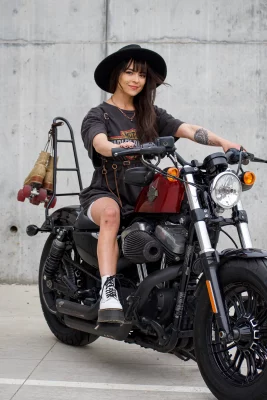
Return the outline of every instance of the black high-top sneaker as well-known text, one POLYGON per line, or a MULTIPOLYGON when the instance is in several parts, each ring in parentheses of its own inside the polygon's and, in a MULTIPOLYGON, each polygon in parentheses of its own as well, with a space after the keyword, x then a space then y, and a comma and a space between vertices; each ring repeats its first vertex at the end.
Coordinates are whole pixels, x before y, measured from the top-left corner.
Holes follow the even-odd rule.
POLYGON ((102 289, 101 296, 100 305, 98 313, 98 323, 118 323, 120 324, 124 322, 124 316, 123 309, 118 297, 118 293, 115 286, 115 276, 108 276, 102 285, 102 289))

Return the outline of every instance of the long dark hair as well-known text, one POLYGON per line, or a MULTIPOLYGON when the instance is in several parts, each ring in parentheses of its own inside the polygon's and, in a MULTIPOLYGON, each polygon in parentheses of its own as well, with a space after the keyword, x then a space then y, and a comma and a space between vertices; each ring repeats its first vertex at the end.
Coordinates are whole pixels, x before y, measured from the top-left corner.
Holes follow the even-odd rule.
POLYGON ((153 70, 145 61, 129 59, 131 60, 121 62, 112 72, 110 82, 110 92, 114 93, 117 87, 120 74, 128 69, 131 63, 133 62, 133 68, 134 72, 145 73, 146 75, 146 82, 141 92, 134 96, 133 101, 135 109, 136 121, 137 136, 140 142, 143 143, 153 141, 158 135, 156 128, 156 115, 154 107, 154 103, 156 95, 156 86, 163 83, 163 78, 153 71, 153 70))

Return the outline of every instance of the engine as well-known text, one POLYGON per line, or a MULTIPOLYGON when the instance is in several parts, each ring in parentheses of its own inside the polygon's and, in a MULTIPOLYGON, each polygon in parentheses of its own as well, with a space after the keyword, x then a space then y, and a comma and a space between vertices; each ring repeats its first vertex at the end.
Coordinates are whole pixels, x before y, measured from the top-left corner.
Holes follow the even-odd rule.
POLYGON ((168 222, 157 225, 154 229, 153 225, 148 222, 134 222, 132 225, 125 229, 121 235, 122 243, 122 250, 125 257, 132 262, 138 264, 153 262, 159 261, 165 252, 167 263, 171 263, 179 260, 184 253, 186 240, 188 233, 184 226, 180 224, 175 224, 168 222))

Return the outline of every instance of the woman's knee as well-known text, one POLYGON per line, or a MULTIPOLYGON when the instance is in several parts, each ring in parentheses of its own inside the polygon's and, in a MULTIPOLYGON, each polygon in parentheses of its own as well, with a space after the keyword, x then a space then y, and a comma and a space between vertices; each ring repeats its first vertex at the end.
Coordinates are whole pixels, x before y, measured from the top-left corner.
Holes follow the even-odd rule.
POLYGON ((107 197, 102 197, 104 198, 97 199, 92 205, 91 214, 94 221, 98 226, 103 225, 104 221, 110 221, 115 224, 116 220, 119 227, 120 219, 120 209, 116 201, 112 199, 107 197))
POLYGON ((110 205, 104 208, 100 218, 100 226, 105 226, 114 227, 118 228, 120 223, 120 211, 118 206, 114 206, 110 205))

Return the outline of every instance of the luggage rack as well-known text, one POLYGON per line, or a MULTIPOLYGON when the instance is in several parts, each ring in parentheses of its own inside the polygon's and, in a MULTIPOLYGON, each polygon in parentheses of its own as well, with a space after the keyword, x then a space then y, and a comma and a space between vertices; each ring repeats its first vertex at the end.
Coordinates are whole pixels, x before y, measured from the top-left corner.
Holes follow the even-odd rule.
POLYGON ((56 196, 62 196, 79 195, 79 193, 57 193, 56 190, 57 179, 56 181, 58 171, 76 171, 77 173, 80 190, 80 192, 83 188, 81 177, 79 164, 77 154, 73 130, 69 122, 65 118, 61 117, 55 117, 53 121, 50 132, 52 139, 53 151, 54 155, 53 176, 53 190, 52 195, 46 207, 45 212, 45 216, 46 222, 50 222, 49 209, 50 205, 56 196), (70 143, 72 144, 75 162, 76 168, 57 168, 57 143, 70 143), (57 131, 58 127, 63 125, 65 123, 69 130, 71 139, 69 140, 58 139, 58 133, 57 131))

